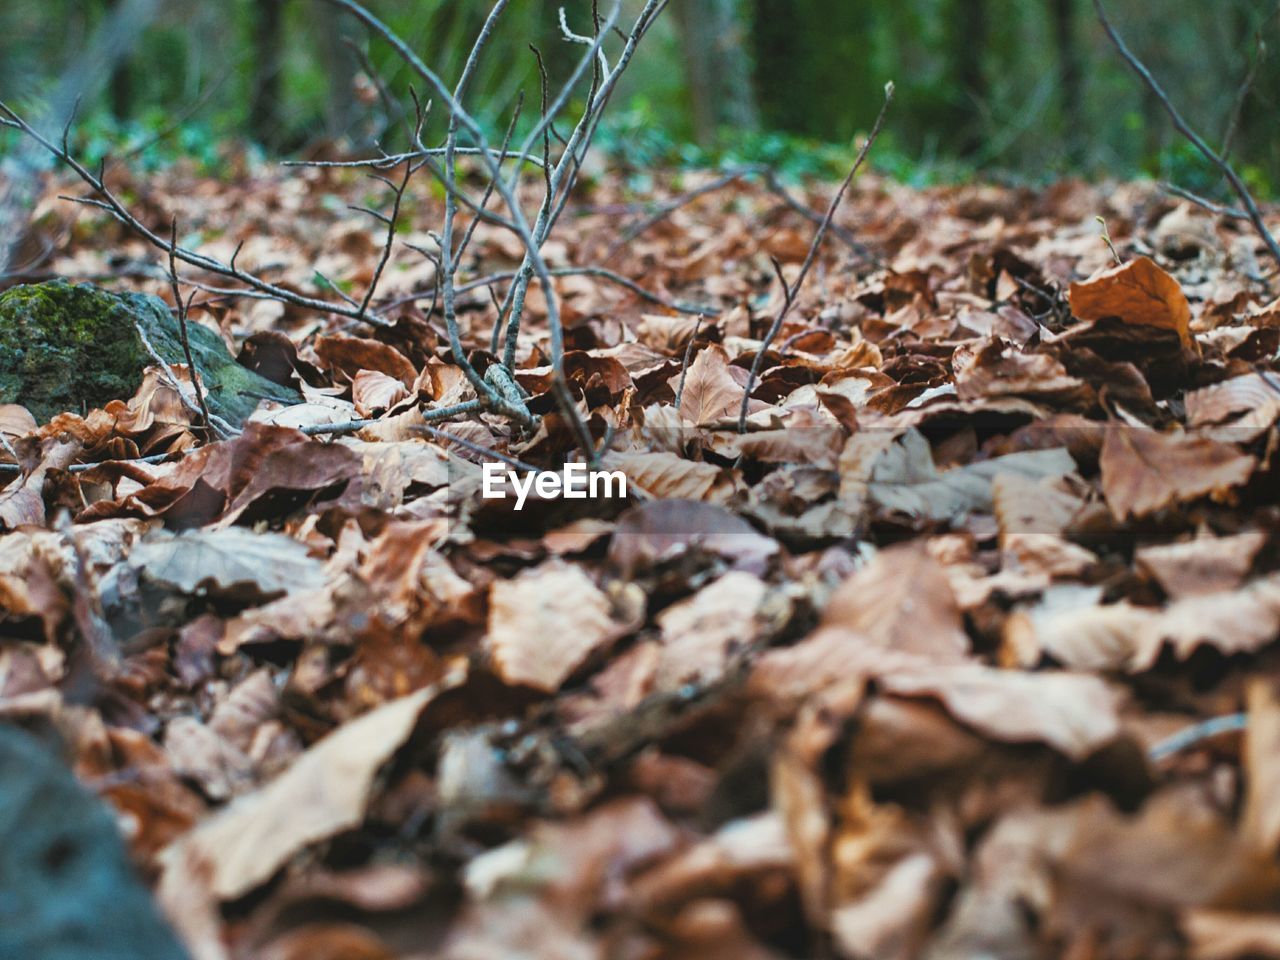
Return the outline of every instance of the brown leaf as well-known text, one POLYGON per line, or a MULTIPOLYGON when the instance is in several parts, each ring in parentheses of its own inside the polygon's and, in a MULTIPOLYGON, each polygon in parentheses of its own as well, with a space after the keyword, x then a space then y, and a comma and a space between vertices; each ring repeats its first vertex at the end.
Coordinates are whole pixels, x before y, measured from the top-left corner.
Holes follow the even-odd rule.
POLYGON ((410 394, 400 380, 377 371, 361 370, 356 375, 352 383, 352 400, 360 417, 368 418, 379 412, 388 410, 410 394))
POLYGON ((1042 742, 1075 759, 1082 759, 1119 735, 1118 696, 1099 678, 1083 674, 998 670, 976 665, 899 672, 880 678, 887 692, 900 696, 932 696, 940 700, 952 716, 990 738, 1008 742, 1042 742))
POLYGON ((961 345, 952 357, 957 396, 963 401, 999 396, 1023 396, 1056 401, 1061 405, 1077 406, 1090 400, 1092 393, 1082 380, 1069 375, 1062 363, 1046 353, 1026 353, 1016 346, 997 337, 961 345))
POLYGON ((1256 466, 1256 459, 1232 447, 1209 439, 1181 433, 1166 434, 1151 430, 1114 425, 1106 434, 1100 458, 1103 491, 1109 508, 1118 520, 1145 516, 1171 505, 1209 495, 1218 497, 1248 480, 1256 466))
POLYGON ((1259 532, 1249 532, 1229 537, 1205 537, 1167 545, 1140 547, 1135 553, 1135 564, 1156 579, 1171 598, 1233 590, 1240 586, 1248 574, 1256 556, 1266 542, 1266 535, 1259 532))
POLYGON ((734 655, 750 647, 764 631, 760 610, 766 595, 766 585, 751 573, 732 571, 690 597, 663 610, 656 619, 661 630, 662 656, 658 665, 657 682, 660 689, 672 690, 684 683, 704 684, 716 682, 723 677, 734 655))
POLYGON ((1180 927, 1188 943, 1189 955, 1193 960, 1280 960, 1280 916, 1275 913, 1261 913, 1203 908, 1195 908, 1185 912, 1180 927))
MULTIPOLYGON (((731 372, 728 353, 719 344, 710 344, 698 352, 687 370, 680 406, 680 414, 685 421, 697 424, 713 421, 719 418, 738 415, 744 394, 745 378, 740 382, 731 372)), ((669 381, 673 390, 677 389, 680 378, 678 374, 669 381)))
MULTIPOLYGON (((36 431, 38 426, 33 415, 23 406, 15 404, 0 404, 0 435, 11 441, 21 438, 36 431)), ((7 452, 0 449, 0 461, 7 457, 7 452)))
POLYGON ((1272 858, 1280 844, 1280 694, 1273 679, 1259 677, 1250 681, 1246 691, 1248 722, 1244 738, 1244 772, 1247 777, 1240 831, 1242 838, 1257 850, 1262 857, 1272 858))
POLYGON ((241 595, 269 599, 293 590, 319 589, 325 582, 319 561, 310 556, 304 545, 282 534, 268 532, 256 533, 241 526, 220 529, 187 531, 174 535, 159 534, 133 548, 129 562, 142 576, 191 596, 203 587, 219 595, 241 595))
POLYGON ((621 470, 626 477, 629 489, 633 486, 653 497, 668 499, 701 500, 716 502, 727 500, 736 486, 733 471, 709 463, 691 460, 666 452, 620 452, 607 455, 603 462, 606 470, 621 470))
POLYGON ((612 619, 609 599, 580 568, 556 560, 507 580, 495 582, 490 592, 489 623, 484 645, 499 676, 508 684, 526 686, 552 694, 591 656, 619 636, 619 625, 612 619))
POLYGON ((315 352, 325 364, 344 373, 349 380, 354 380, 361 370, 377 371, 400 381, 407 390, 412 390, 417 376, 417 371, 405 356, 393 347, 379 341, 342 335, 317 337, 314 343, 315 352))
POLYGON ((942 567, 920 544, 905 544, 883 550, 864 568, 845 581, 832 595, 823 613, 823 626, 845 629, 865 638, 865 642, 902 653, 919 655, 941 663, 963 663, 969 648, 969 640, 963 629, 961 613, 942 567))
POLYGON ((1191 314, 1186 297, 1177 281, 1147 257, 1139 257, 1124 264, 1108 269, 1084 282, 1072 282, 1069 297, 1073 314, 1083 320, 1099 320, 1109 317, 1118 317, 1128 324, 1151 326, 1175 330, 1185 347, 1193 344, 1189 329, 1191 314))
POLYGON ((931 448, 921 432, 913 427, 894 442, 889 434, 856 434, 850 438, 840 458, 841 498, 855 504, 868 503, 883 513, 901 513, 910 517, 957 522, 972 512, 989 512, 994 509, 993 482, 1002 475, 1015 475, 1033 479, 1062 477, 1075 471, 1075 462, 1064 448, 1017 452, 940 471, 934 464, 931 448))
POLYGON ((609 559, 622 575, 629 579, 693 551, 701 551, 727 559, 734 568, 762 576, 779 549, 777 542, 759 533, 750 523, 721 506, 691 500, 666 499, 647 501, 629 509, 620 516, 609 547, 609 559))
POLYGON ((307 750, 291 767, 265 787, 241 799, 201 824, 161 855, 167 871, 189 871, 204 878, 210 893, 219 900, 233 900, 257 888, 299 851, 316 842, 358 825, 364 817, 376 773, 412 733, 422 709, 436 694, 436 688, 427 688, 378 708, 342 726, 307 750))

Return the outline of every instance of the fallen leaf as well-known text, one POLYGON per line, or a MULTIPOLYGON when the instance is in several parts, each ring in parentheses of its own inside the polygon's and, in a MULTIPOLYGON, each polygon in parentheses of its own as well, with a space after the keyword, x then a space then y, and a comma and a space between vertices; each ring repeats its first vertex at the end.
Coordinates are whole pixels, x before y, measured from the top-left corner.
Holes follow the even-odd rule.
POLYGON ((1082 320, 1099 320, 1109 317, 1118 317, 1126 323, 1171 329, 1176 331, 1184 346, 1190 347, 1193 343, 1189 329, 1191 314, 1186 297, 1177 281, 1144 255, 1104 271, 1083 282, 1072 282, 1069 295, 1072 312, 1082 320))
MULTIPOLYGON (((681 418, 695 424, 710 422, 722 417, 737 416, 741 408, 746 382, 739 382, 730 371, 729 357, 725 349, 717 344, 710 344, 699 351, 686 371, 680 409, 681 418)), ((673 391, 679 387, 680 375, 669 381, 673 391)))
POLYGON ((1208 495, 1218 497, 1246 482, 1256 467, 1256 459, 1230 446, 1205 438, 1182 433, 1163 434, 1153 430, 1116 425, 1106 433, 1100 458, 1103 491, 1109 508, 1118 520, 1146 516, 1166 507, 1208 495))
POLYGON ((189 595, 205 590, 222 595, 249 595, 269 599, 290 591, 316 589, 325 584, 321 562, 310 556, 304 545, 282 534, 256 533, 241 526, 181 532, 175 535, 159 535, 134 547, 128 561, 146 578, 189 595))
POLYGON ((657 670, 657 684, 660 689, 672 690, 684 683, 707 685, 722 678, 734 656, 749 649, 765 631, 760 612, 768 588, 761 580, 746 571, 731 571, 690 597, 663 610, 655 619, 661 631, 662 653, 657 670))
POLYGON ((865 643, 902 653, 918 655, 940 663, 959 663, 965 661, 970 643, 964 630, 961 613, 941 565, 921 545, 905 544, 883 550, 863 569, 855 573, 835 590, 823 611, 822 626, 843 629, 862 637, 865 643))
POLYGON ((286 771, 262 789, 245 796, 203 822, 160 855, 167 871, 185 871, 204 880, 211 895, 222 901, 236 899, 263 884, 294 855, 310 845, 359 824, 365 815, 376 774, 411 734, 421 712, 437 693, 436 688, 427 688, 380 707, 336 729, 305 752, 286 771))
POLYGON ((604 648, 620 635, 619 624, 612 619, 609 599, 579 567, 554 560, 508 580, 495 582, 490 591, 490 613, 484 646, 503 682, 524 686, 552 694, 593 654, 604 648))
POLYGON ((1101 680, 1089 674, 997 670, 977 665, 969 665, 894 673, 880 678, 885 690, 897 696, 935 696, 955 718, 993 739, 1014 743, 1037 742, 1048 744, 1072 759, 1081 760, 1119 735, 1118 696, 1101 680))
POLYGON ((1268 539, 1262 532, 1248 532, 1228 537, 1204 537, 1171 544, 1138 548, 1134 558, 1138 567, 1150 574, 1170 597, 1175 598, 1233 590, 1240 586, 1247 576, 1255 558, 1268 539))

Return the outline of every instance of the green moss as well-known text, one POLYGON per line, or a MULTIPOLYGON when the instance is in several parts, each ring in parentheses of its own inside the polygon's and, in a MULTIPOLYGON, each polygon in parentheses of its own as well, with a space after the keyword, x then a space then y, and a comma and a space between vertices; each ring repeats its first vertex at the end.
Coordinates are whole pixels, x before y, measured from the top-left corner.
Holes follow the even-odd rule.
MULTIPOLYGON (((157 354, 170 363, 185 363, 177 321, 163 301, 149 295, 116 294, 88 285, 73 285, 60 280, 43 284, 15 287, 0 294, 0 403, 22 403, 41 423, 64 411, 78 412, 131 396, 141 381, 143 368, 153 362, 137 331, 141 329, 157 354)), ((264 397, 287 403, 300 402, 300 395, 237 365, 216 333, 194 322, 188 326, 192 355, 206 388, 210 411, 233 423, 242 423, 264 397)))

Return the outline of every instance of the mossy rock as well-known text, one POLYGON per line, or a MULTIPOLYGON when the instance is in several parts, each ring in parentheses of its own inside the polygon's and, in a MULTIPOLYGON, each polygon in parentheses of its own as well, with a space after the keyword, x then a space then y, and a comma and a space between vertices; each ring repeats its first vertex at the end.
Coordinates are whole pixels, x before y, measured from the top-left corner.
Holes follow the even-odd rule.
MULTIPOLYGON (((169 363, 186 365, 178 323, 165 302, 151 295, 117 294, 86 284, 77 285, 58 280, 42 284, 17 286, 0 294, 0 403, 16 403, 27 407, 40 423, 62 412, 79 412, 132 396, 140 384, 144 368, 154 363, 137 330, 141 329, 159 356, 169 363)), ((266 379, 235 362, 218 334, 195 322, 188 324, 191 353, 205 387, 209 411, 235 425, 241 425, 265 397, 288 405, 302 400, 296 391, 266 379)))

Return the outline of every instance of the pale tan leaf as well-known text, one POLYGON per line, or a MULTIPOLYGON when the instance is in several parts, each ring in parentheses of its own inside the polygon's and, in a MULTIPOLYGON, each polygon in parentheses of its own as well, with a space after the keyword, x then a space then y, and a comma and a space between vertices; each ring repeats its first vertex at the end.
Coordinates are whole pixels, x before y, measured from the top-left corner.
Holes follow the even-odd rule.
MULTIPOLYGON (((687 370, 679 411, 684 420, 696 424, 712 421, 722 417, 738 415, 743 397, 745 384, 738 381, 730 371, 729 355, 719 344, 711 344, 698 352, 687 370)), ((680 378, 677 374, 670 382, 673 390, 678 388, 680 378)))
POLYGON ((880 680, 887 692, 901 696, 926 696, 938 698, 952 716, 988 737, 1013 743, 1036 742, 1045 743, 1077 761, 1113 740, 1120 732, 1118 696, 1099 678, 1085 674, 997 670, 975 664, 889 674, 880 680))
POLYGON ((658 686, 663 689, 673 689, 683 683, 705 684, 721 679, 734 653, 742 651, 757 639, 764 627, 759 614, 767 589, 762 580, 747 572, 731 571, 691 597, 665 609, 656 619, 661 630, 662 656, 658 666, 658 686))
POLYGON ((310 556, 306 547, 288 536, 269 532, 257 533, 242 527, 188 531, 170 536, 158 536, 135 547, 128 561, 146 578, 191 595, 204 588, 224 593, 250 591, 265 596, 274 596, 294 590, 317 589, 325 583, 321 562, 310 556))
POLYGON ((627 478, 628 487, 634 486, 644 493, 656 498, 723 502, 733 492, 735 481, 732 472, 716 465, 687 459, 668 452, 640 453, 612 453, 603 459, 606 470, 621 470, 627 478))
POLYGON ((352 399, 357 411, 362 418, 368 418, 379 412, 386 411, 410 394, 400 380, 379 371, 359 370, 352 383, 352 399))
POLYGON ((580 568, 560 561, 553 561, 508 580, 495 582, 491 589, 488 631, 483 644, 503 682, 553 693, 592 655, 612 642, 619 634, 619 625, 612 619, 609 599, 580 568))
POLYGON ((1266 542, 1267 535, 1254 531, 1228 537, 1204 537, 1174 544, 1140 547, 1135 553, 1136 564, 1156 579, 1167 594, 1173 598, 1232 590, 1240 586, 1248 574, 1256 556, 1266 542))
POLYGON ((1016 475, 1033 479, 1061 477, 1075 471, 1075 462, 1064 448, 1018 452, 941 471, 936 468, 928 442, 914 427, 893 443, 885 443, 883 439, 852 437, 841 455, 841 496, 856 503, 866 501, 881 511, 928 519, 958 521, 970 513, 994 510, 993 481, 1001 475, 1016 475))
POLYGON ((937 662, 956 663, 963 661, 969 649, 969 640, 963 629, 961 612, 942 566, 920 544, 905 544, 883 550, 864 568, 851 576, 832 595, 823 613, 823 625, 847 630, 864 637, 867 643, 901 653, 919 655, 937 662))
POLYGON ((291 767, 265 787, 243 797, 192 830, 161 855, 167 870, 195 870, 203 873, 210 893, 219 900, 233 900, 257 888, 297 853, 309 845, 356 826, 364 819, 375 775, 410 735, 424 706, 436 695, 436 688, 428 688, 386 704, 342 726, 307 750, 291 767))
POLYGON ((1273 679, 1257 677, 1250 681, 1246 689, 1246 703, 1248 722, 1244 738, 1244 770, 1246 777, 1246 788, 1241 819, 1241 836, 1263 857, 1272 858, 1280 844, 1280 692, 1273 679))

